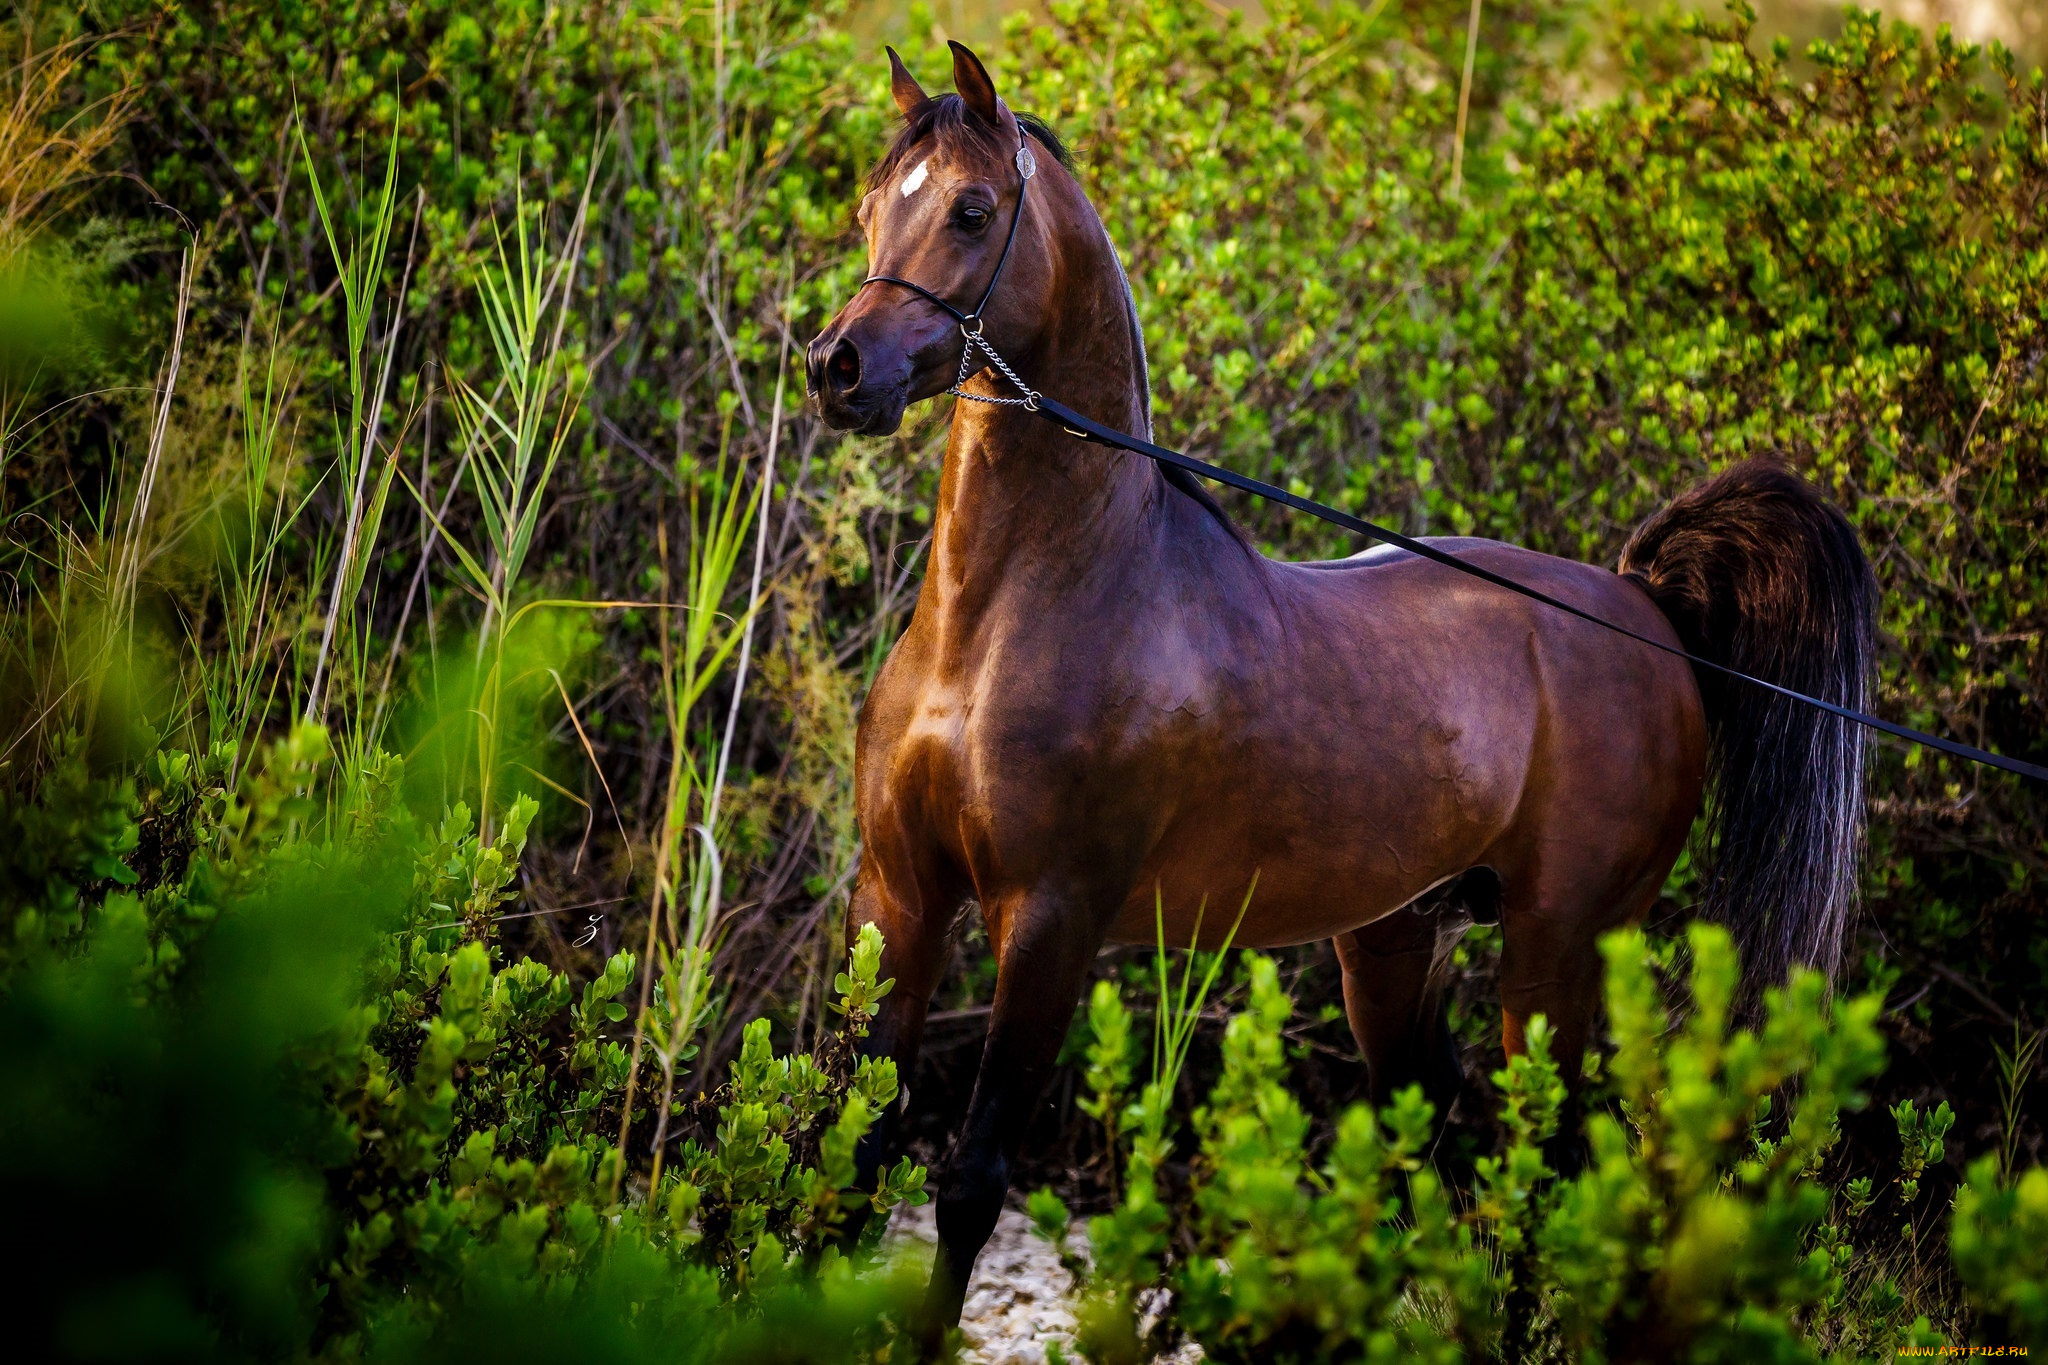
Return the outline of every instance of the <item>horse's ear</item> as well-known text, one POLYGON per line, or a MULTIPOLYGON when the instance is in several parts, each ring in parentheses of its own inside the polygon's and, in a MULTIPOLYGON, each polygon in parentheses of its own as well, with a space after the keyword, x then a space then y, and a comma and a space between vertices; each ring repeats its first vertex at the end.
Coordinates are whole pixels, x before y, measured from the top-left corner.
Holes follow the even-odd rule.
POLYGON ((1001 127, 997 96, 993 83, 979 58, 961 42, 948 40, 954 56, 954 77, 956 89, 971 112, 991 127, 1001 127))
POLYGON ((892 69, 892 94, 899 109, 906 118, 915 116, 920 109, 929 102, 929 98, 909 71, 894 47, 886 47, 892 69))

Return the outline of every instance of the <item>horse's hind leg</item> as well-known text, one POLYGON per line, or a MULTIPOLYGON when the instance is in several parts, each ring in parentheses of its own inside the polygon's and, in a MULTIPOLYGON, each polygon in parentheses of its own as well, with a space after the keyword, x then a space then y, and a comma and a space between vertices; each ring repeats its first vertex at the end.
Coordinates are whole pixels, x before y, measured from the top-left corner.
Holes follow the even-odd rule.
POLYGON ((1600 877, 1593 869, 1549 867, 1520 881, 1509 877, 1504 910, 1500 986, 1503 1049, 1509 1059, 1527 1052, 1527 1029, 1534 1016, 1543 1015, 1551 1031, 1550 1052, 1568 1089, 1556 1136, 1546 1146, 1545 1157, 1552 1169, 1567 1177, 1577 1173, 1585 1159, 1579 1090, 1583 1059, 1600 1003, 1604 970, 1597 942, 1606 931, 1642 919, 1654 901, 1675 855, 1657 856, 1633 866, 1629 872, 1600 877))
POLYGON ((1410 1084, 1420 1084, 1440 1118, 1447 1115, 1459 1092, 1463 1072, 1447 1020, 1443 968, 1465 922, 1454 910, 1447 916, 1402 909, 1332 940, 1342 968, 1345 1006, 1353 1032, 1366 1060, 1370 1098, 1377 1108, 1410 1084))
POLYGON ((1598 941, 1604 933, 1625 923, 1641 921, 1656 898, 1672 859, 1659 859, 1624 876, 1571 875, 1547 868, 1518 885, 1511 877, 1507 887, 1500 972, 1503 1050, 1509 1058, 1525 1053, 1527 1025, 1537 1015, 1544 1016, 1552 1034, 1550 1051, 1568 1085, 1576 1086, 1600 1001, 1603 973, 1598 941))

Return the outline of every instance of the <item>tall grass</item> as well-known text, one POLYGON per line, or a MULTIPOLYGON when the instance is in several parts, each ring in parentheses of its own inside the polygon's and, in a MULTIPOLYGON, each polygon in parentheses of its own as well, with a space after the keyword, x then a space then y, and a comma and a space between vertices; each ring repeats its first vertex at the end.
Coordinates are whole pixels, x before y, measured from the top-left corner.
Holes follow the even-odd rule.
MULTIPOLYGON (((583 402, 591 374, 578 273, 595 255, 588 217, 602 177, 628 174, 599 136, 574 214, 556 222, 528 194, 546 175, 517 168, 494 215, 487 199, 463 236, 423 186, 412 192, 401 108, 370 142, 368 156, 337 156, 317 135, 332 107, 296 105, 277 133, 268 229, 306 225, 296 248, 264 249, 256 295, 238 299, 196 250, 181 265, 176 318, 135 442, 115 445, 98 503, 55 526, 11 611, 40 625, 11 633, 11 672, 36 679, 36 703, 7 740, 72 728, 102 711, 134 714, 151 743, 216 749, 231 781, 267 735, 304 720, 329 730, 338 762, 329 770, 343 815, 361 802, 404 715, 407 760, 442 742, 444 801, 469 803, 487 844, 533 782, 591 806, 527 763, 513 736, 532 729, 531 684, 548 680, 619 826, 628 891, 644 894, 642 1001, 635 1017, 634 1084, 661 1087, 664 1117, 722 1004, 711 966, 728 928, 727 788, 742 751, 761 610, 797 547, 777 545, 767 506, 790 415, 784 408, 796 268, 785 253, 770 288, 782 328, 772 401, 747 393, 748 345, 732 233, 762 212, 776 162, 724 97, 730 75, 769 21, 728 6, 711 17, 710 107, 682 101, 652 114, 678 179, 665 189, 718 394, 715 454, 678 448, 648 602, 551 595, 534 568, 566 455, 590 429, 583 402), (519 643, 536 612, 591 613, 630 606, 648 613, 657 659, 652 808, 632 830, 600 763, 601 738, 564 676, 519 643), (430 259, 463 286, 463 320, 416 311, 409 287, 430 259), (412 556, 387 543, 387 512, 394 483, 408 487, 423 530, 412 556), (153 694, 97 695, 134 666, 113 667, 115 652, 169 671, 153 694), (441 338, 464 332, 483 340, 480 356, 444 365, 441 338), (409 576, 414 586, 397 612, 378 602, 379 586, 409 576), (216 326, 234 300, 245 310, 237 346, 216 326), (186 349, 189 316, 206 318, 205 349, 186 349), (461 649, 435 649, 451 623, 461 649), (274 267, 283 288, 259 288, 274 267)), ((52 168, 89 172, 133 94, 66 116, 86 48, 67 48, 16 68, 16 117, 0 140, 0 188, 35 184, 7 225, 70 203, 52 168)))
POLYGON ((294 494, 297 447, 284 430, 293 382, 288 360, 281 363, 274 335, 258 363, 247 341, 239 357, 236 393, 239 406, 238 498, 224 497, 214 512, 222 548, 216 571, 221 617, 219 647, 210 651, 196 633, 187 632, 192 654, 203 662, 202 683, 211 743, 233 751, 228 770, 231 783, 286 683, 286 669, 278 664, 276 643, 291 629, 283 617, 294 597, 281 559, 286 540, 312 496, 312 490, 294 494))
MULTIPOLYGON (((679 1068, 697 1054, 696 1042, 715 1008, 712 962, 717 949, 724 874, 716 828, 738 710, 729 706, 724 732, 716 746, 692 738, 692 714, 734 649, 741 651, 742 671, 734 682, 736 703, 750 655, 753 621, 763 601, 767 497, 781 428, 783 383, 778 377, 770 438, 759 475, 749 487, 732 455, 732 413, 728 410, 721 434, 719 457, 704 489, 692 484, 687 506, 694 532, 686 549, 682 600, 661 618, 659 639, 664 716, 672 743, 664 810, 657 841, 644 959, 658 968, 644 977, 633 1047, 634 1066, 621 1126, 621 1149, 630 1137, 633 1091, 643 1050, 651 1050, 664 1078, 653 1143, 658 1182, 679 1068), (755 531, 755 566, 746 607, 737 621, 720 613, 751 528, 755 531)), ((665 527, 661 568, 664 598, 669 590, 665 527)))
MULTIPOLYGON (((138 461, 116 465, 102 484, 99 497, 69 520, 45 517, 36 507, 10 510, 11 531, 24 522, 39 522, 48 532, 32 543, 20 538, 10 548, 18 562, 5 624, 6 664, 28 701, 16 714, 0 763, 35 772, 50 751, 52 735, 92 735, 102 719, 138 731, 134 694, 142 682, 136 619, 141 586, 152 565, 167 553, 171 530, 158 513, 166 452, 184 358, 192 289, 193 256, 189 248, 180 258, 171 334, 147 398, 147 427, 138 461)), ((126 745, 126 734, 104 736, 117 752, 126 745)))
POLYGON ((347 418, 334 434, 345 502, 333 577, 305 701, 307 720, 326 719, 331 655, 339 648, 347 657, 351 704, 340 709, 340 750, 345 774, 359 773, 378 745, 373 719, 382 713, 366 706, 368 639, 359 619, 358 605, 396 465, 395 449, 379 464, 375 461, 384 404, 402 323, 405 285, 402 281, 377 347, 373 350, 372 327, 396 214, 399 159, 396 123, 387 149, 383 179, 376 199, 369 205, 367 226, 351 232, 345 248, 300 119, 294 126, 308 184, 336 270, 344 305, 345 335, 343 357, 348 403, 347 418))
POLYGON ((1483 0, 1471 0, 1456 115, 1453 148, 1453 159, 1449 185, 1450 198, 1456 199, 1462 196, 1464 154, 1472 88, 1473 84, 1483 0))
MULTIPOLYGON (((131 643, 134 591, 151 553, 149 512, 184 347, 192 264, 189 251, 179 265, 175 320, 154 387, 143 466, 132 479, 106 481, 98 498, 70 520, 47 517, 48 490, 35 490, 26 506, 4 506, 9 521, 36 521, 44 531, 33 549, 16 542, 6 549, 12 587, 0 612, 6 670, 19 681, 22 702, 1 730, 0 770, 37 770, 50 732, 88 729, 107 679, 131 643)), ((89 35, 46 42, 40 15, 22 9, 0 27, 0 232, 0 476, 4 474, 42 415, 28 406, 40 373, 39 333, 61 329, 66 300, 36 260, 39 237, 104 173, 103 156, 125 126, 139 92, 125 84, 96 99, 79 99, 79 80, 99 41, 89 35)))
MULTIPOLYGON (((181 258, 172 336, 160 373, 152 420, 142 462, 131 488, 108 584, 104 623, 106 654, 91 671, 94 690, 110 668, 119 664, 132 674, 134 663, 134 615, 144 562, 151 551, 151 511, 163 466, 163 458, 183 359, 193 280, 194 256, 189 248, 181 258)), ((88 694, 96 701, 96 689, 88 694)))
POLYGON ((488 388, 451 370, 450 399, 462 439, 462 462, 479 505, 485 544, 474 548, 443 524, 422 490, 408 482, 423 512, 432 519, 485 606, 477 644, 480 673, 468 710, 476 720, 475 783, 484 835, 489 836, 499 797, 508 640, 526 610, 543 604, 518 604, 523 575, 550 482, 580 405, 582 380, 564 345, 588 203, 588 188, 560 251, 547 246, 545 222, 530 229, 523 199, 515 201, 511 241, 493 224, 496 266, 479 272, 476 283, 497 376, 488 388))

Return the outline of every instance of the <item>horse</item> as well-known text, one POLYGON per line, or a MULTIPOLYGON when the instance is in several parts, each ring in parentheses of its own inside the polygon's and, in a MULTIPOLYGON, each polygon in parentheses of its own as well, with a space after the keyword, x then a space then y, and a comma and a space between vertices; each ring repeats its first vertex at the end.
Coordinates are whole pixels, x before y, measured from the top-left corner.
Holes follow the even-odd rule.
MULTIPOLYGON (((968 1277, 1002 1210, 1013 1162, 1099 949, 1108 941, 1219 945, 1230 917, 1201 908, 1245 904, 1234 944, 1261 948, 1331 940, 1373 1102, 1418 1083, 1443 1111, 1461 1079, 1444 1012, 1448 950, 1475 920, 1501 924, 1502 1048, 1521 1054, 1532 1017, 1546 1016, 1566 1076, 1575 1078, 1599 999, 1601 934, 1647 914, 1705 807, 1712 859, 1702 902, 1734 926, 1754 980, 1801 962, 1833 969, 1854 898, 1862 809, 1862 730, 1403 551, 1380 549, 1338 562, 1293 564, 1264 557, 1189 475, 1078 439, 1017 401, 1017 374, 1095 421, 1151 437, 1144 335, 1119 257, 1054 132, 1007 107, 975 53, 953 43, 955 92, 929 97, 891 49, 891 88, 904 120, 859 203, 871 276, 806 350, 807 383, 824 423, 868 436, 894 432, 908 404, 956 390, 925 574, 912 617, 866 697, 857 731, 855 785, 861 852, 846 929, 881 928, 889 993, 864 1045, 895 1060, 907 1092, 871 1129, 856 1162, 863 1182, 894 1154, 926 1014, 962 907, 978 903, 999 970, 985 1045, 966 1118, 936 1176, 938 1246, 925 1309, 935 1332, 957 1323, 968 1277)), ((1793 471, 1755 459, 1679 496, 1634 532, 1615 572, 1480 538, 1436 538, 1435 546, 1673 648, 1860 708, 1872 684, 1876 586, 1850 523, 1793 471)))

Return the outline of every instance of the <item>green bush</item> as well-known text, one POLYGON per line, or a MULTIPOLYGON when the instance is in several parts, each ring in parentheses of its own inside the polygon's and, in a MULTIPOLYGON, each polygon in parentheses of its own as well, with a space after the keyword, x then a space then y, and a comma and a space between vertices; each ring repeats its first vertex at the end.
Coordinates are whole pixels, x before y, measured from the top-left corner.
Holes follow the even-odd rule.
MULTIPOLYGON (((2048 596, 2037 553, 2048 433, 2042 342, 2045 85, 2009 60, 1852 10, 1836 37, 1799 54, 1761 48, 1740 5, 1725 23, 1547 0, 1484 6, 1462 194, 1447 184, 1466 7, 1451 0, 1269 6, 1268 23, 1219 22, 1199 0, 1073 1, 1012 21, 997 80, 1079 145, 1084 179, 1125 255, 1151 344, 1162 433, 1203 453, 1423 532, 1477 532, 1598 561, 1671 492, 1736 456, 1774 450, 1829 488, 1862 530, 1885 586, 1883 712, 1963 739, 2042 759, 2048 596)), ((890 127, 885 81, 824 14, 786 5, 746 6, 721 45, 703 15, 672 25, 654 5, 587 14, 506 0, 489 11, 212 4, 185 7, 100 50, 101 81, 140 89, 124 147, 155 193, 204 229, 202 292, 239 337, 250 313, 286 323, 308 471, 322 467, 338 361, 325 246, 286 127, 300 110, 322 176, 353 185, 365 156, 397 134, 404 186, 423 195, 409 289, 387 424, 413 408, 422 487, 445 489, 461 461, 428 362, 474 371, 484 342, 466 290, 518 188, 562 235, 588 182, 594 211, 567 335, 588 395, 534 563, 560 589, 603 600, 648 600, 665 569, 657 508, 702 491, 723 450, 765 448, 784 326, 801 343, 860 277, 849 213, 854 183, 890 127)), ((849 730, 860 685, 901 623, 908 595, 871 584, 876 555, 919 534, 942 403, 889 443, 844 442, 789 414, 799 549, 785 568, 763 708, 791 760, 761 772, 744 811, 754 875, 794 839, 820 891, 847 866, 849 730)), ((1878 749, 1863 980, 1880 987, 1939 962, 1958 975, 1912 1005, 1914 1053, 1950 1045, 1989 1060, 1968 989, 2009 1004, 2048 979, 2036 885, 2048 816, 2038 792, 1886 744, 1878 749)), ((637 699, 658 692, 658 631, 629 612, 601 622, 602 652, 628 676, 586 738, 602 773, 555 772, 593 807, 650 779, 639 767, 665 722, 637 699)), ((372 571, 378 631, 418 627, 408 555, 372 571)), ((128 326, 166 315, 164 275, 124 264, 114 295, 128 326)), ((1265 540, 1292 553, 1349 550, 1312 524, 1241 507, 1265 540)), ((912 64, 936 71, 943 52, 913 27, 912 64)), ((434 696, 435 677, 398 668, 396 689, 434 696)), ((110 183, 99 206, 128 219, 139 211, 110 183)), ((12 476, 71 452, 50 438, 12 476)), ((462 610, 454 588, 430 575, 442 611, 462 610)), ((172 595, 201 620, 187 574, 172 595)), ((647 815, 620 842, 650 844, 647 815)))
MULTIPOLYGON (((1741 5, 1730 22, 1658 18, 1553 0, 1485 6, 1462 195, 1446 183, 1466 9, 1452 0, 1272 7, 1264 25, 1219 21, 1198 0, 1072 1, 1014 23, 995 68, 1003 88, 1079 144, 1084 177, 1125 255, 1151 343, 1162 432, 1205 453, 1422 531, 1479 532, 1598 561, 1670 493, 1736 456, 1774 450, 1821 481, 1857 519, 1886 587, 1883 711, 1991 747, 2044 758, 2047 592, 2037 554, 2048 398, 2041 385, 2045 86, 2008 59, 1850 11, 1839 36, 1799 55, 1758 49, 1741 5)), ((344 185, 392 134, 423 209, 413 258, 388 423, 416 408, 422 487, 445 489, 460 461, 428 362, 474 371, 483 342, 466 290, 519 186, 561 235, 589 183, 593 223, 567 331, 588 396, 535 564, 562 587, 595 599, 646 600, 661 572, 656 508, 698 490, 726 446, 765 447, 784 325, 801 342, 860 277, 849 214, 854 183, 890 126, 885 83, 824 16, 786 5, 749 6, 724 38, 640 4, 594 16, 508 0, 489 12, 214 3, 180 8, 101 49, 101 82, 140 90, 124 150, 155 193, 204 229, 202 290, 238 339, 251 312, 286 322, 310 470, 323 465, 339 308, 301 162, 282 131, 301 111, 317 167, 344 185)), ((884 446, 834 440, 789 415, 811 485, 790 484, 808 540, 785 585, 769 707, 793 757, 747 812, 760 841, 810 836, 821 889, 844 869, 851 705, 908 598, 864 589, 879 549, 917 535, 943 403, 884 446)), ((2034 884, 2048 812, 2030 789, 1885 745, 1877 769, 1869 980, 1939 961, 2002 1001, 2043 982, 2034 884)), ((662 721, 635 704, 658 668, 647 618, 629 613, 604 624, 604 650, 641 684, 622 690, 588 740, 616 793, 662 721)), ((407 622, 414 565, 394 555, 371 575, 380 631, 407 622)), ((1267 541, 1296 553, 1345 549, 1314 525, 1243 508, 1267 541)), ((164 279, 129 267, 116 292, 130 326, 163 314, 164 279)), ((1940 999, 1925 999, 1915 1022, 1942 1030, 1940 999)), ((14 475, 67 452, 51 438, 14 475)), ((918 32, 914 64, 940 60, 918 32)), ((103 207, 134 212, 111 183, 103 207)), ((395 248, 383 287, 406 274, 395 248)))
POLYGON ((183 843, 186 862, 151 885, 108 849, 137 846, 133 791, 54 770, 38 804, 5 812, 18 829, 103 829, 86 894, 43 839, 8 847, 14 953, 0 1001, 0 1161, 10 1213, 46 1243, 16 1286, 17 1320, 33 1355, 104 1358, 329 1356, 390 1358, 857 1359, 884 1346, 913 1286, 885 1272, 858 1278, 831 1240, 853 1207, 920 1200, 923 1171, 904 1160, 873 1193, 852 1192, 852 1147, 897 1091, 893 1065, 852 1055, 878 997, 879 937, 866 935, 840 981, 845 1031, 818 1055, 774 1056, 765 1019, 751 1029, 730 1081, 676 1125, 687 1139, 658 1200, 634 1194, 612 1147, 629 1061, 616 1035, 635 962, 622 954, 577 995, 566 976, 530 959, 501 965, 494 916, 516 871, 534 804, 516 802, 494 843, 477 839, 461 806, 435 828, 413 832, 401 811, 328 837, 315 792, 328 750, 311 726, 280 743, 234 787, 192 797, 193 763, 165 753, 141 802, 157 839, 183 843))
MULTIPOLYGON (((998 80, 1081 142, 1088 187, 1125 254, 1151 345, 1162 431, 1239 467, 1424 531, 1497 536, 1570 557, 1610 561, 1632 525, 1704 472, 1745 454, 1773 451, 1822 482, 1855 519, 1885 585, 1883 710, 2021 756, 2048 756, 2048 585, 2037 553, 2048 474, 2048 231, 2035 207, 2048 189, 2048 85, 2010 60, 1849 9, 1840 36, 1801 55, 1756 49, 1745 4, 1726 22, 1610 15, 1597 47, 1612 64, 1615 98, 1565 107, 1560 85, 1593 59, 1558 5, 1486 6, 1478 124, 1462 199, 1448 195, 1445 142, 1458 81, 1427 43, 1362 6, 1275 6, 1269 27, 1210 23, 1193 3, 1053 5, 1051 24, 1016 25, 998 80)), ((1879 746, 1872 896, 1899 950, 1930 960, 1968 929, 2014 948, 1971 965, 2009 989, 2038 985, 2043 962, 2024 931, 2041 913, 2033 878, 2048 820, 2039 790, 1940 762, 1924 751, 1879 746)), ((1297 552, 1342 549, 1315 523, 1245 507, 1270 541, 1297 552)))
POLYGON ((1971 1299, 1984 1315, 1986 1340, 2022 1346, 2031 1351, 2048 1349, 2048 1171, 2034 1167, 2008 1183, 1998 1170, 1995 1157, 1985 1155, 1971 1166, 1969 1181, 1957 1194, 1953 1229, 1954 1259, 1971 1299))
MULTIPOLYGON (((1876 996, 1832 999, 1818 974, 1804 973, 1770 996, 1757 1028, 1730 1026, 1740 967, 1726 931, 1699 924, 1688 933, 1682 970, 1633 930, 1605 942, 1611 1046, 1601 1079, 1606 1100, 1586 1121, 1584 1168, 1560 1179, 1547 1163, 1576 1144, 1557 1130, 1564 1092, 1544 1028, 1495 1080, 1505 1094, 1506 1147, 1480 1164, 1469 1192, 1446 1187, 1428 1161, 1434 1116, 1416 1088, 1379 1113, 1358 1105, 1339 1115, 1327 1149, 1317 1154, 1309 1115, 1288 1087, 1290 1002, 1270 958, 1247 958, 1247 1004, 1225 1027, 1220 1077, 1193 1116, 1185 1178, 1169 1185, 1170 1150, 1138 1141, 1128 1150, 1125 1199, 1087 1226, 1096 1266, 1085 1299, 1081 1348, 1094 1361, 1136 1361, 1167 1353, 1184 1333, 1214 1360, 1296 1362, 1356 1359, 1647 1361, 1804 1361, 1882 1358, 1899 1347, 1944 1341, 1907 1295, 1931 1296, 1930 1268, 1890 1221, 1916 1202, 1918 1174, 1939 1152, 1948 1117, 1896 1113, 1902 1145, 1898 1191, 1874 1195, 1870 1177, 1828 1176, 1843 1113, 1860 1109, 1883 1062, 1876 996)), ((2026 1335, 2040 1330, 2038 1255, 2021 1252, 2043 1187, 2037 1170, 2003 1191, 1982 1167, 1958 1204, 1955 1264, 1984 1303, 2026 1335)), ((1117 996, 1099 993, 1090 1015, 1100 1040, 1128 1034, 1117 996)), ((1057 1240, 1066 1232, 1059 1200, 1034 1199, 1040 1229, 1057 1240)), ((1127 1128, 1142 1126, 1141 1100, 1122 1117, 1127 1128)))

